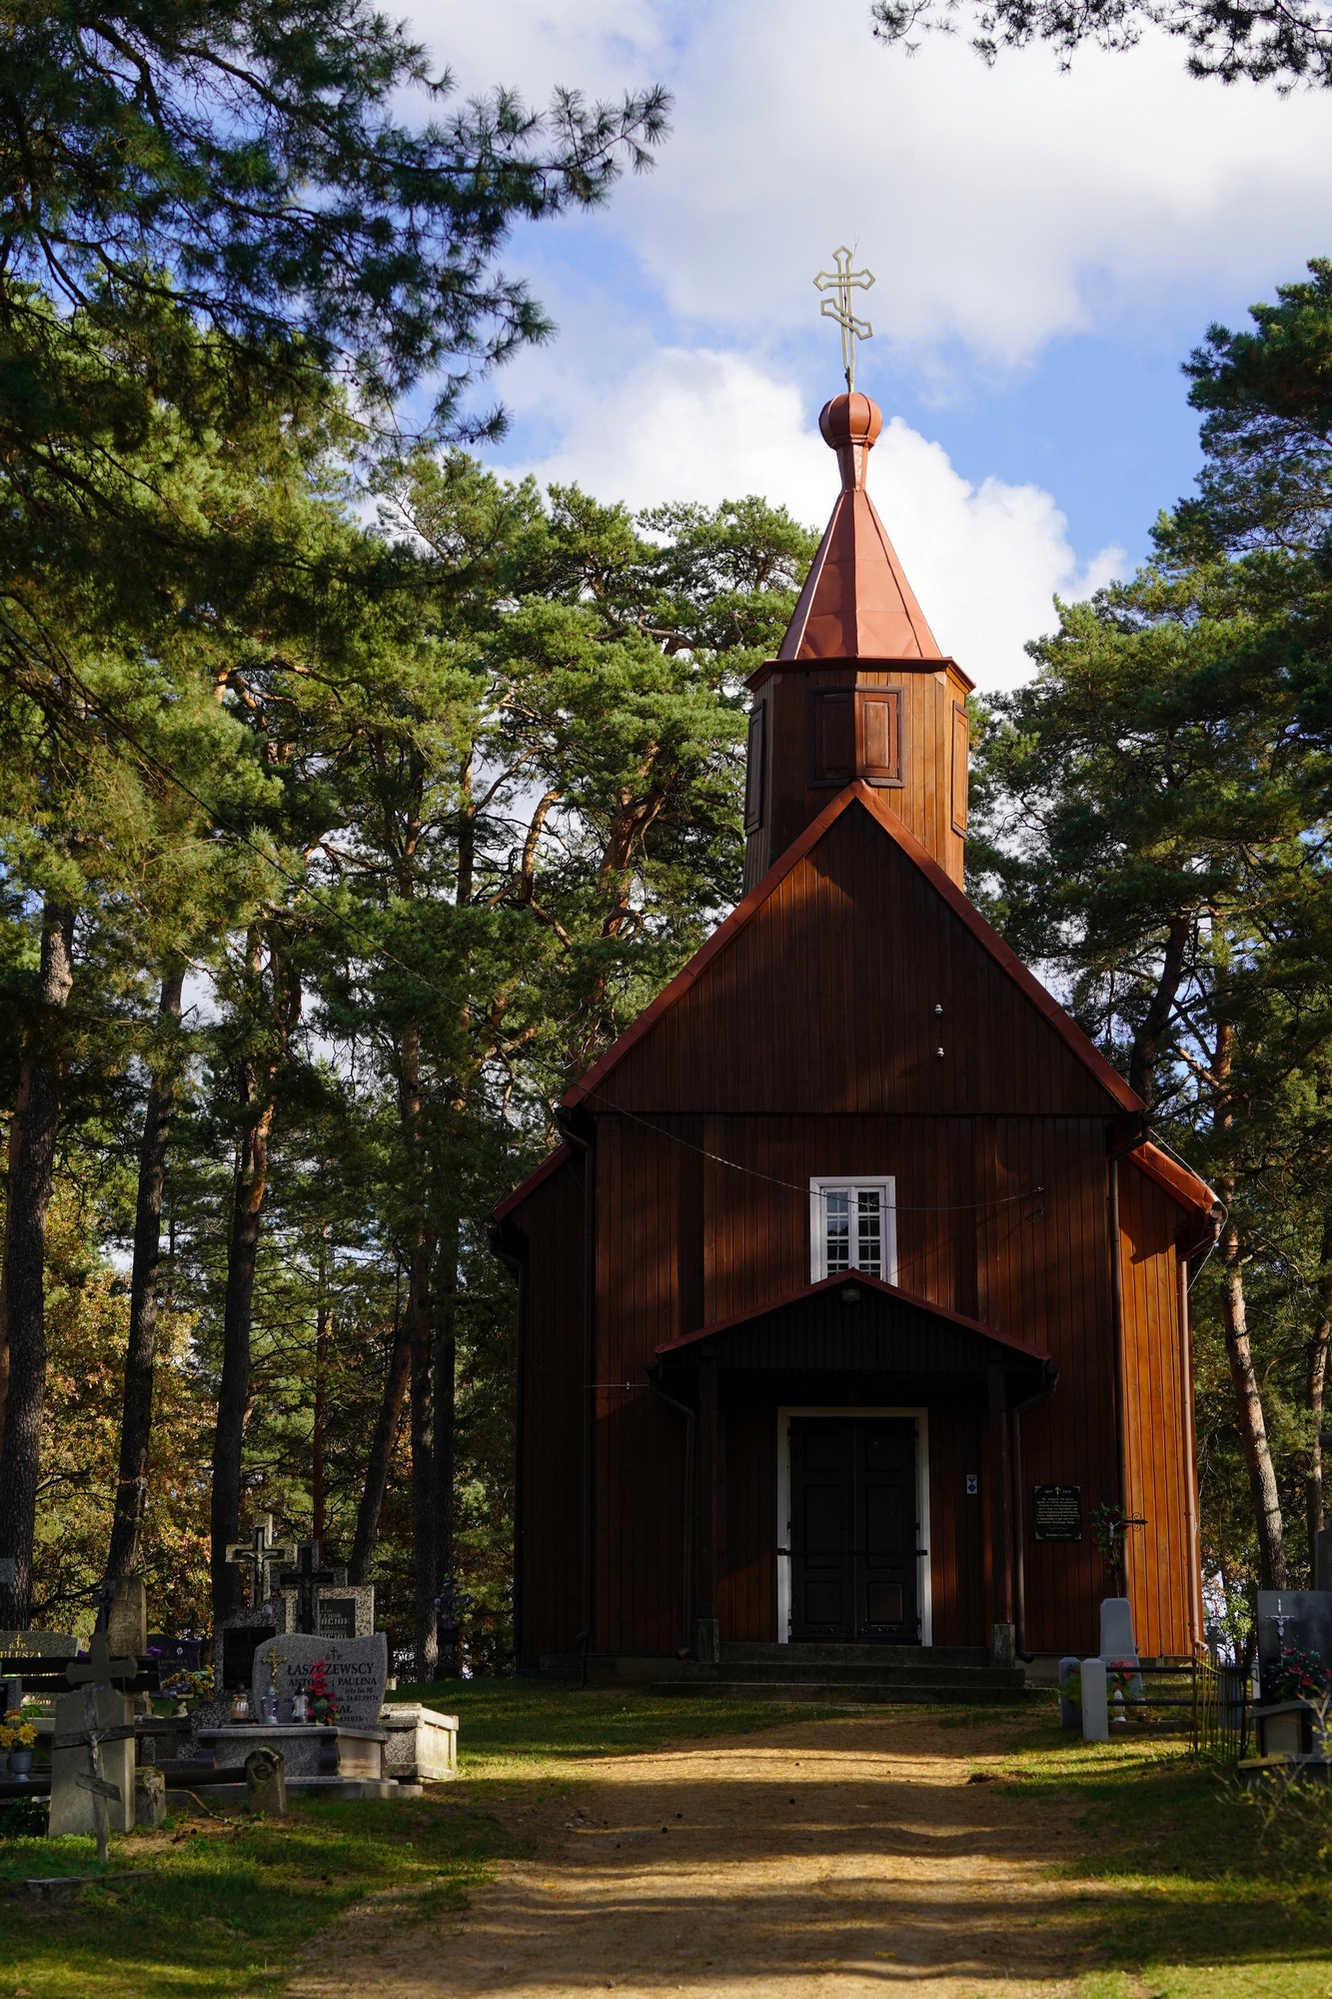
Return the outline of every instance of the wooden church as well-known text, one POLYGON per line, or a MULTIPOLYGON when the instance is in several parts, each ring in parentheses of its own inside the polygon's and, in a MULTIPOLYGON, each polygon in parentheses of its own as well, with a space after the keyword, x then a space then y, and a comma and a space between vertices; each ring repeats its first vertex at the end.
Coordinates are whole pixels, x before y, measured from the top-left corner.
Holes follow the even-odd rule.
POLYGON ((494 1212, 492 1242, 519 1278, 515 1619, 520 1668, 581 1654, 601 1673, 666 1674, 727 1646, 840 1645, 939 1648, 978 1664, 1097 1649, 1099 1600, 1111 1591, 1090 1515, 1106 1502, 1126 1511, 1126 1582, 1142 1657, 1188 1656, 1202 1629, 1188 1299, 1189 1263, 1209 1238, 1213 1193, 1148 1139, 1142 1102, 967 900, 962 888, 968 793, 967 674, 938 648, 866 490, 866 464, 883 420, 874 402, 854 392, 828 403, 819 424, 841 467, 841 493, 778 655, 750 679, 745 898, 696 956, 562 1101, 562 1145, 494 1212))

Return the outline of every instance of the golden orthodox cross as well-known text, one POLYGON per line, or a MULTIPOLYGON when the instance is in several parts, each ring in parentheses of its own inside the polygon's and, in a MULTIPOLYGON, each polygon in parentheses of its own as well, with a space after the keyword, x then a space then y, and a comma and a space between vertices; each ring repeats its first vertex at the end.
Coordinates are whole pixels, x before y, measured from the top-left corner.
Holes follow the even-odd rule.
POLYGON ((841 245, 834 253, 835 271, 819 273, 813 281, 820 292, 833 292, 836 296, 823 298, 820 313, 837 321, 841 329, 843 362, 848 391, 854 390, 856 340, 873 338, 873 327, 868 321, 857 318, 853 311, 853 289, 869 289, 875 282, 874 275, 866 269, 857 272, 852 269, 852 251, 841 245))

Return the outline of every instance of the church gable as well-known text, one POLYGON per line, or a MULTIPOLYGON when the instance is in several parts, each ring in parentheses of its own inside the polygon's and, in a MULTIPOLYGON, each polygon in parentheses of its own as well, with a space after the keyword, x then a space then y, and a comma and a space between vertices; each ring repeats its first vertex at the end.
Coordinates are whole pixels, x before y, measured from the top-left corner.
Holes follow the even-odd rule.
POLYGON ((816 821, 675 982, 565 1100, 648 1112, 1109 1115, 1138 1105, 1135 1096, 874 795, 859 784, 846 790, 816 821))

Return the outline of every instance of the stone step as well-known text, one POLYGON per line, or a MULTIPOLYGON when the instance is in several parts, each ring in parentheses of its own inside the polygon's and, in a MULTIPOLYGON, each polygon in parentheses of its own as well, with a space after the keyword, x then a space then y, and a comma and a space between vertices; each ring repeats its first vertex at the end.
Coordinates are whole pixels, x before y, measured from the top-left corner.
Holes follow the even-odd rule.
POLYGON ((959 1674, 926 1679, 867 1682, 723 1678, 710 1680, 674 1679, 650 1682, 650 1690, 657 1695, 706 1695, 714 1698, 839 1706, 918 1705, 1021 1705, 1050 1700, 1049 1690, 1024 1687, 1021 1683, 996 1688, 959 1674))
POLYGON ((776 1659, 812 1665, 863 1663, 885 1666, 988 1668, 990 1653, 982 1646, 935 1646, 876 1644, 872 1643, 794 1642, 786 1644, 724 1641, 721 1647, 722 1662, 727 1665, 754 1664, 776 1659))
POLYGON ((737 1679, 783 1683, 816 1679, 848 1685, 894 1684, 900 1681, 923 1684, 937 1680, 958 1681, 999 1690, 1021 1688, 1026 1682, 1022 1668, 994 1668, 986 1666, 903 1665, 836 1661, 780 1661, 767 1659, 749 1662, 724 1661, 718 1665, 683 1660, 674 1671, 676 1676, 692 1682, 737 1679))

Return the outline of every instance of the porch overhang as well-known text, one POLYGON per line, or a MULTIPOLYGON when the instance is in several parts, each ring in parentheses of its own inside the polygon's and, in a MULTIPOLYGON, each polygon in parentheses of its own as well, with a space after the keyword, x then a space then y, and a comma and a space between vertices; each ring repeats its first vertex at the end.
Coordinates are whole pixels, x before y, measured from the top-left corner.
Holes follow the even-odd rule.
POLYGON ((651 1371, 663 1385, 674 1378, 683 1387, 706 1364, 733 1377, 748 1375, 863 1377, 888 1375, 969 1377, 981 1388, 993 1367, 1001 1367, 1008 1379, 1010 1403, 1048 1393, 1057 1378, 1057 1364, 1043 1350, 874 1277, 854 1272, 837 1275, 656 1347, 651 1371))

